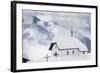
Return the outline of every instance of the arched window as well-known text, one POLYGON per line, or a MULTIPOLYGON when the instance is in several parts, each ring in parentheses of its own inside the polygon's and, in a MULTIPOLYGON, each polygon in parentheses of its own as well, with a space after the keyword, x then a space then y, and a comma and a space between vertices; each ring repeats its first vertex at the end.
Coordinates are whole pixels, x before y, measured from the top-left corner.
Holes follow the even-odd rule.
POLYGON ((69 55, 69 51, 67 49, 67 55, 69 55))
POLYGON ((73 49, 72 54, 74 54, 74 50, 73 49))
POLYGON ((85 51, 83 51, 83 54, 85 54, 85 51))
POLYGON ((59 56, 59 55, 56 51, 53 55, 56 57, 59 56))

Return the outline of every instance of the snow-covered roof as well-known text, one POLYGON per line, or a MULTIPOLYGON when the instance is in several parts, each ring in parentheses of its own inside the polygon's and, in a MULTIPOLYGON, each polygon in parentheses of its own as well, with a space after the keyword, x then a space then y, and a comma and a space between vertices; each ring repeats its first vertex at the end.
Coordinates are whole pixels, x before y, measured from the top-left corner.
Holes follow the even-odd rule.
MULTIPOLYGON (((60 50, 61 49, 65 49, 69 48, 67 49, 74 48, 79 48, 80 51, 88 51, 88 49, 86 47, 81 41, 74 37, 64 37, 60 38, 62 37, 57 38, 57 37, 53 39, 52 43, 55 42, 56 42, 60 50)), ((61 36, 63 35, 58 35, 61 36)))

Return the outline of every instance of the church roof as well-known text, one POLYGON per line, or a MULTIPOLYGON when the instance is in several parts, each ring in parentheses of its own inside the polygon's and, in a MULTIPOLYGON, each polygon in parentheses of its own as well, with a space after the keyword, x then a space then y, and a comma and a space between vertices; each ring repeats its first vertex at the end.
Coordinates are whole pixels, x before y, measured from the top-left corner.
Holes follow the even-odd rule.
MULTIPOLYGON (((54 38, 52 42, 52 43, 55 42, 56 42, 60 50, 61 49, 66 49, 79 48, 80 51, 88 51, 88 49, 86 47, 81 41, 74 37, 64 37, 66 38, 62 37, 64 38, 54 38)), ((53 43, 53 45, 54 45, 54 44, 53 43)))

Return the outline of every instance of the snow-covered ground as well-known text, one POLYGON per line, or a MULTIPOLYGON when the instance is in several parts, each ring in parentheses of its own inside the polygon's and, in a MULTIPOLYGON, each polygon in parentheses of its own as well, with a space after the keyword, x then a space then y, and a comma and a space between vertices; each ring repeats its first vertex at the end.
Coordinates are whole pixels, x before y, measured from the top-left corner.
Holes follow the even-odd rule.
POLYGON ((91 60, 90 54, 85 55, 81 56, 76 55, 78 56, 73 55, 69 56, 63 56, 61 57, 57 56, 59 57, 49 56, 48 61, 47 61, 47 57, 46 59, 45 56, 42 58, 37 60, 31 61, 33 60, 27 62, 30 63, 34 63, 38 62, 57 62, 70 61, 78 61, 91 60))

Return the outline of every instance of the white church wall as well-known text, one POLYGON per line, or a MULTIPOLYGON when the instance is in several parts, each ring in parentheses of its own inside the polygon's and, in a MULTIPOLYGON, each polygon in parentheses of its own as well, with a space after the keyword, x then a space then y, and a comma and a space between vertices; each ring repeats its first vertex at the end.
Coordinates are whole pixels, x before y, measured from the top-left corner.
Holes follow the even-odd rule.
POLYGON ((81 51, 79 55, 81 56, 84 56, 88 54, 87 50, 86 52, 85 50, 84 53, 82 52, 81 51))
POLYGON ((84 52, 84 55, 82 51, 81 53, 78 49, 74 49, 66 50, 68 49, 64 50, 58 50, 58 48, 56 48, 52 49, 52 53, 51 51, 52 56, 56 56, 53 54, 57 53, 59 57, 66 56, 74 56, 72 55, 77 56, 82 56, 87 54, 87 52, 84 52), (74 50, 74 54, 73 52, 74 50))
POLYGON ((72 51, 74 50, 69 50, 69 54, 70 56, 73 55, 72 51))
POLYGON ((80 54, 78 53, 80 53, 78 49, 74 49, 74 55, 76 56, 80 54))
POLYGON ((86 55, 89 53, 86 51, 85 54, 86 55))
POLYGON ((62 56, 67 56, 67 50, 59 50, 59 54, 60 58, 62 56))
POLYGON ((52 54, 51 52, 52 56, 54 56, 55 53, 59 53, 58 49, 55 45, 52 49, 52 54))

